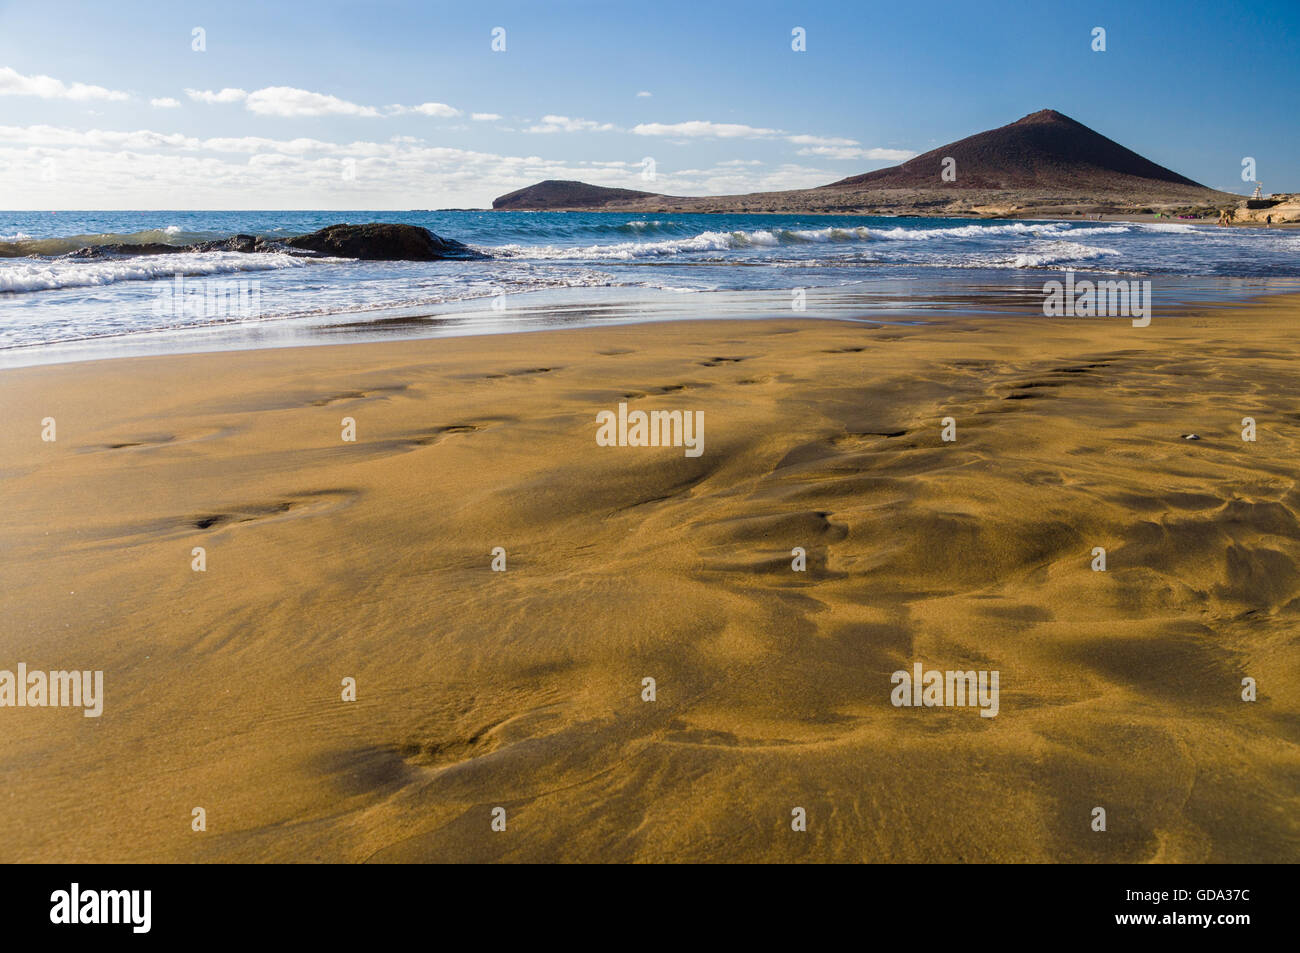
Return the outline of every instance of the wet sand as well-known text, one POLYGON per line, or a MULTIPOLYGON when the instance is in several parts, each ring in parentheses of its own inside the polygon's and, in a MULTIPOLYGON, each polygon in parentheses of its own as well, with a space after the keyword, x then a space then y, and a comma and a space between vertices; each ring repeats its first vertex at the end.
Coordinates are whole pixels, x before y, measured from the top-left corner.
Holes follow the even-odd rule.
POLYGON ((2 371, 0 668, 104 670, 103 716, 62 708, 0 708, 0 861, 896 861, 1247 862, 1300 860, 1300 504, 1296 296, 1189 314, 1161 314, 1145 329, 1121 319, 947 318, 921 328, 796 320, 698 322, 102 361, 2 371), (999 671, 1000 712, 891 705, 892 672, 924 668, 999 671), (634 409, 703 411, 704 451, 595 445, 597 412, 634 409), (1258 440, 1241 440, 1242 417, 1257 419, 1258 440), (1258 701, 1242 701, 1242 678, 1257 679, 1258 701), (1107 549, 1107 571, 1092 571, 1094 546, 1107 549), (44 417, 56 418, 56 441, 40 440, 44 417), (806 809, 807 831, 791 830, 793 808, 806 809), (942 418, 955 418, 956 441, 941 440, 942 418), (807 571, 792 571, 793 548, 806 549, 807 571), (207 831, 192 831, 193 808, 206 810, 207 831), (192 570, 193 548, 206 549, 206 572, 192 570), (506 549, 506 572, 490 568, 496 546, 506 549), (505 808, 506 831, 492 830, 493 807, 505 808), (355 420, 356 441, 341 440, 343 417, 355 420), (1106 808, 1107 831, 1091 830, 1097 806, 1106 808), (356 679, 356 701, 342 700, 344 678, 356 679))

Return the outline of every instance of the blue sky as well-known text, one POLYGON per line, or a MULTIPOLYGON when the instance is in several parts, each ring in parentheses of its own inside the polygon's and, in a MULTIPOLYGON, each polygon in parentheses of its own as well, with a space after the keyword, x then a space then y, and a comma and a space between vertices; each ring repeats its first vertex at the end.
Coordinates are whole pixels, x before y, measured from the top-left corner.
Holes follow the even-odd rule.
POLYGON ((575 2, 464 2, 73 3, 0 1, 0 206, 11 208, 414 208, 485 206, 494 196, 544 178, 566 178, 687 195, 809 186, 880 167, 1043 108, 1056 108, 1148 157, 1210 186, 1246 193, 1241 159, 1252 156, 1265 191, 1300 191, 1300 4, 1293 2, 957 3, 575 2), (792 28, 806 30, 806 52, 791 50, 792 28), (1106 29, 1106 52, 1091 49, 1096 26, 1106 29), (491 49, 495 27, 505 29, 505 51, 491 49), (205 50, 193 50, 193 29, 204 30, 205 50), (654 159, 654 180, 644 178, 645 158, 654 159))

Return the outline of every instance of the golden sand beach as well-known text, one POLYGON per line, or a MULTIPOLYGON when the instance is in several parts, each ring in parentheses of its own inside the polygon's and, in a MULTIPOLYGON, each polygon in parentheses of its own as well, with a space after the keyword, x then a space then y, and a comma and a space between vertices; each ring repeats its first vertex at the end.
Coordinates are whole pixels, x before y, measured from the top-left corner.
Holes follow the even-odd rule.
POLYGON ((1125 320, 958 317, 919 327, 797 320, 689 322, 433 340, 108 360, 1 372, 0 668, 103 670, 103 715, 58 708, 2 708, 0 861, 900 861, 1247 862, 1300 860, 1300 495, 1296 296, 1213 310, 1160 314, 1144 329, 1125 320), (894 707, 890 674, 914 666, 1000 672, 1000 709, 894 707), (633 409, 702 411, 704 450, 596 446, 596 415, 623 402, 633 409), (807 831, 791 830, 793 808, 806 810, 807 831), (1258 700, 1243 701, 1243 678, 1256 679, 1258 700), (1258 422, 1255 442, 1241 439, 1245 416, 1258 422), (942 418, 954 418, 956 440, 941 440, 942 418), (1107 830, 1093 831, 1093 808, 1106 809, 1107 830), (796 546, 807 551, 806 572, 791 568, 796 546), (506 571, 492 571, 494 547, 505 549, 506 571), (56 440, 41 440, 44 418, 55 418, 56 440), (506 830, 492 830, 493 808, 505 808, 506 830))

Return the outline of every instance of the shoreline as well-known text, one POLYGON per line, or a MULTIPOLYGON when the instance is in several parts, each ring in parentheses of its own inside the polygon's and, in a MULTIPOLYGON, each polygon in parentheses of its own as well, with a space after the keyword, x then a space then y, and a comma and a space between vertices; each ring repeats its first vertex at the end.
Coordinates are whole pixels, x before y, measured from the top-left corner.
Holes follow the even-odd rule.
MULTIPOLYGON (((134 358, 330 346, 391 341, 449 340, 463 337, 484 338, 567 329, 590 329, 700 321, 776 321, 794 318, 888 325, 940 324, 962 313, 1002 317, 1041 317, 1041 297, 1009 282, 982 292, 962 290, 943 296, 943 303, 872 305, 860 303, 880 291, 842 293, 836 288, 810 288, 808 311, 792 316, 783 294, 767 290, 703 291, 690 295, 632 286, 604 286, 534 291, 515 296, 529 303, 503 313, 526 315, 521 326, 501 325, 501 312, 463 306, 492 300, 487 296, 448 302, 434 306, 386 306, 363 310, 287 316, 173 328, 131 330, 97 336, 0 348, 0 373, 20 368, 134 358), (455 321, 473 321, 485 316, 497 321, 451 328, 455 321)), ((1296 293, 1283 279, 1264 279, 1282 287, 1215 293, 1192 280, 1174 276, 1171 283, 1182 286, 1161 309, 1178 313, 1243 304, 1296 293)), ((1013 272, 1020 279, 1031 270, 1049 280, 1063 270, 1044 267, 1013 272)), ((1075 272, 1083 276, 1125 274, 1084 270, 1075 272)))
POLYGON ((0 376, 0 397, 16 424, 0 435, 9 505, 0 512, 0 550, 6 553, 0 669, 104 671, 103 712, 4 708, 10 796, 0 822, 4 861, 683 861, 1294 862, 1300 855, 1294 800, 1300 668, 1287 648, 1300 608, 1300 500, 1293 475, 1300 435, 1291 400, 1298 295, 1273 295, 1131 328, 1127 320, 957 316, 927 326, 858 324, 810 318, 674 322, 529 333, 114 359, 13 369, 0 376), (891 673, 914 668, 1001 672, 998 713, 891 705, 891 673), (619 407, 703 413, 703 450, 597 446, 596 414, 619 407), (808 809, 808 833, 784 838, 793 805, 808 809), (1095 804, 1112 819, 1105 837, 1088 828, 1095 804), (1259 679, 1258 702, 1239 699, 1243 675, 1259 679), (490 831, 493 807, 509 812, 509 834, 490 831), (1239 419, 1258 419, 1259 441, 1242 442, 1239 419), (1107 571, 1090 570, 1093 546, 1107 548, 1107 571), (206 809, 208 831, 191 831, 192 808, 206 809), (39 439, 45 417, 58 422, 55 442, 39 439), (952 416, 957 440, 940 439, 941 419, 952 416), (806 550, 806 570, 792 570, 792 548, 806 550))
POLYGON ((166 224, 173 216, 97 221, 98 239, 30 241, 42 250, 99 240, 110 252, 96 257, 0 260, 0 285, 12 289, 0 338, 0 367, 112 355, 119 341, 127 353, 223 349, 310 342, 345 331, 363 336, 434 336, 634 320, 651 316, 769 316, 796 310, 815 316, 856 318, 858 312, 894 317, 966 306, 975 311, 1023 309, 1034 284, 1068 269, 1150 279, 1168 303, 1231 299, 1250 293, 1288 290, 1297 283, 1289 233, 1219 235, 1200 223, 1096 221, 1048 218, 977 221, 969 218, 761 218, 628 222, 621 212, 580 216, 576 237, 531 215, 473 216, 459 223, 437 215, 376 229, 379 253, 399 235, 464 248, 429 231, 475 236, 496 259, 419 263, 348 258, 319 264, 257 253, 273 246, 244 234, 306 230, 313 243, 334 226, 316 227, 335 215, 318 211, 297 220, 285 213, 166 224), (177 255, 117 256, 112 250, 175 248, 177 255), (510 244, 520 227, 536 234, 535 247, 510 244), (207 237, 229 229, 239 231, 239 241, 207 237), (178 247, 158 243, 164 234, 177 236, 178 247))

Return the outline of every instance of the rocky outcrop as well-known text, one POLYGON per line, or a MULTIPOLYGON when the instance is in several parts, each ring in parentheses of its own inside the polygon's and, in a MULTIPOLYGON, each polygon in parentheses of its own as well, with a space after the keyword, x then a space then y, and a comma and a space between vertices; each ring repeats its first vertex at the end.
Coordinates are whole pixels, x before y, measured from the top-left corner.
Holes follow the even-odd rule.
POLYGON ((105 243, 107 244, 85 246, 57 257, 68 259, 91 259, 103 257, 125 255, 139 256, 143 255, 170 254, 190 250, 190 246, 179 246, 162 243, 140 243, 136 244, 120 243, 105 243))
POLYGON ((330 226, 314 233, 284 240, 281 244, 290 248, 316 252, 323 255, 364 260, 388 260, 429 261, 449 259, 468 260, 487 257, 458 241, 443 238, 424 228, 410 225, 377 223, 360 225, 339 224, 330 226))
POLYGON ((333 225, 310 234, 281 240, 272 240, 252 235, 239 234, 223 239, 180 246, 157 243, 126 244, 116 243, 83 247, 64 256, 68 258, 95 258, 109 256, 130 256, 220 251, 246 253, 268 253, 272 252, 369 260, 398 261, 477 260, 488 257, 457 240, 443 238, 422 227, 402 224, 373 223, 358 225, 343 224, 333 225))
POLYGON ((188 246, 184 250, 201 252, 214 251, 230 251, 246 253, 285 251, 280 243, 264 239, 256 236, 244 234, 239 234, 225 239, 198 243, 188 246))
POLYGON ((1237 223, 1266 224, 1271 220, 1271 224, 1294 223, 1300 222, 1300 195, 1273 195, 1270 200, 1247 202, 1232 211, 1231 221, 1237 223))

